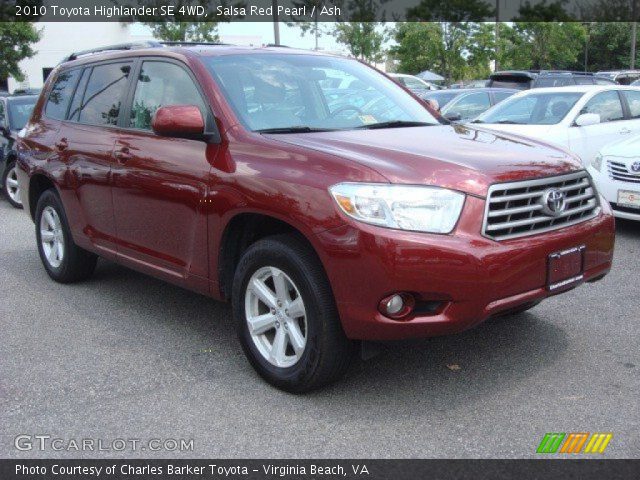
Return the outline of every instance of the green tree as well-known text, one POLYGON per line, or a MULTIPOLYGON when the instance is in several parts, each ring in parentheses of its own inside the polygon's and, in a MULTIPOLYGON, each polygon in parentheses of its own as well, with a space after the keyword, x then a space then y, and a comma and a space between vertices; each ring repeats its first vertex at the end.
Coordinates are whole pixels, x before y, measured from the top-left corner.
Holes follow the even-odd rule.
POLYGON ((29 23, 15 22, 0 22, 0 79, 5 79, 11 76, 18 81, 24 80, 24 75, 19 66, 19 62, 24 59, 31 57, 36 53, 32 48, 32 44, 36 43, 40 38, 41 32, 36 29, 33 24, 29 23))
POLYGON ((162 23, 150 22, 143 22, 151 28, 154 37, 166 41, 183 41, 206 42, 215 42, 219 41, 217 30, 218 22, 194 22, 172 21, 167 21, 162 23))
POLYGON ((391 49, 391 53, 398 62, 398 67, 400 71, 414 74, 424 70, 434 71, 451 80, 457 80, 486 77, 489 73, 489 67, 494 47, 494 36, 491 24, 464 22, 426 22, 422 23, 414 22, 406 22, 396 24, 394 36, 397 45, 391 49))
POLYGON ((627 68, 630 63, 631 29, 631 23, 605 22, 592 24, 589 28, 589 34, 588 69, 593 71, 623 69, 627 68))
POLYGON ((337 41, 346 46, 351 54, 357 58, 371 63, 383 61, 384 55, 382 47, 386 37, 386 34, 381 25, 376 22, 345 22, 337 24, 333 32, 337 41))
POLYGON ((586 38, 586 29, 582 24, 573 22, 515 22, 512 27, 504 28, 504 38, 506 43, 501 50, 500 66, 504 69, 580 69, 586 38))

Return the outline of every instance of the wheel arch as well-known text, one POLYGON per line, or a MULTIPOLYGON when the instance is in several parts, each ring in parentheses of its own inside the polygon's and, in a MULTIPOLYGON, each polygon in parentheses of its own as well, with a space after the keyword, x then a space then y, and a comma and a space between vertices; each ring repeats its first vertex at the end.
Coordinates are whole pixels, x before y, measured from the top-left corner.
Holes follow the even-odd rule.
POLYGON ((217 277, 221 297, 226 300, 230 299, 234 273, 242 255, 253 243, 270 236, 280 234, 290 234, 302 241, 313 251, 326 274, 326 269, 317 248, 310 239, 311 232, 306 233, 289 221, 269 213, 259 212, 240 212, 229 218, 222 233, 217 254, 217 277))
POLYGON ((52 188, 58 191, 54 181, 49 177, 42 173, 35 173, 30 177, 29 182, 28 198, 29 204, 29 212, 31 217, 35 222, 35 214, 38 200, 44 192, 52 188))

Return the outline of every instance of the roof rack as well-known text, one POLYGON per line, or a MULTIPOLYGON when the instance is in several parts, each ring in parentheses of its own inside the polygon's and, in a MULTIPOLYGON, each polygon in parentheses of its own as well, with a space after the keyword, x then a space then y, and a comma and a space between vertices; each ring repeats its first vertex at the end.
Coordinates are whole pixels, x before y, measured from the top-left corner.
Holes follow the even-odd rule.
POLYGON ((180 41, 150 41, 116 44, 82 51, 74 52, 63 58, 62 63, 74 60, 82 56, 100 53, 110 51, 132 50, 150 48, 157 48, 173 46, 195 46, 199 45, 208 46, 212 46, 229 45, 224 43, 212 42, 202 42, 180 41))

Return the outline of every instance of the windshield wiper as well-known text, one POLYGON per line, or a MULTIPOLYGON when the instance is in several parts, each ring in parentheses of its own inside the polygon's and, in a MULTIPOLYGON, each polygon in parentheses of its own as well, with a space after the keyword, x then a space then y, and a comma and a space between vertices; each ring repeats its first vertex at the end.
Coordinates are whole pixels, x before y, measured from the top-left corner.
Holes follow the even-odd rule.
POLYGON ((371 124, 363 125, 354 128, 359 129, 370 129, 393 128, 407 127, 424 126, 432 126, 437 124, 417 121, 410 121, 396 120, 394 121, 390 121, 371 124))
POLYGON ((509 120, 501 120, 494 123, 501 124, 518 124, 518 125, 522 124, 521 122, 517 122, 509 120))
POLYGON ((293 126, 291 127, 284 127, 270 128, 255 130, 255 132, 260 133, 284 134, 287 133, 299 133, 320 132, 331 131, 331 129, 321 128, 315 128, 307 126, 293 126))

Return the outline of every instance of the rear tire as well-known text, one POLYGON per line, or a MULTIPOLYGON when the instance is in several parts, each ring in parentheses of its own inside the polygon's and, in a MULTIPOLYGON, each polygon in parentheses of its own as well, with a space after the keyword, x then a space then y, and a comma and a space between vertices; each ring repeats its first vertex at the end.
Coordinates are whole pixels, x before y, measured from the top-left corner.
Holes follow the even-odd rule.
POLYGON ((97 261, 97 256, 77 246, 73 241, 62 203, 55 190, 51 189, 44 192, 38 199, 35 216, 36 234, 38 249, 42 263, 50 277, 58 283, 72 283, 87 279, 95 269, 97 261))
POLYGON ((22 203, 20 197, 20 192, 17 181, 17 176, 15 171, 16 165, 15 161, 10 160, 7 164, 2 176, 2 190, 4 195, 8 201, 13 207, 21 209, 22 208, 22 203))
POLYGON ((259 241, 249 247, 241 258, 235 272, 232 291, 232 304, 239 340, 250 363, 263 378, 276 387, 289 392, 298 393, 309 391, 335 381, 345 373, 353 356, 354 344, 344 335, 328 279, 315 253, 305 242, 291 235, 277 235, 259 241))

